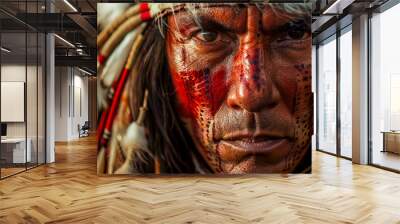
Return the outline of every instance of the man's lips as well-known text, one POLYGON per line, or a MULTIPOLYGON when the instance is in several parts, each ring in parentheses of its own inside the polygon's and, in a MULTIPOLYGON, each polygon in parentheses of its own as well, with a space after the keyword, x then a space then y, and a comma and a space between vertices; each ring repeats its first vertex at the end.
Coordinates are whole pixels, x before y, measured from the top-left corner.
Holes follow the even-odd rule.
POLYGON ((291 138, 282 134, 270 134, 272 133, 264 134, 240 133, 230 134, 224 136, 219 143, 218 152, 223 162, 238 162, 244 159, 249 156, 253 156, 262 157, 262 160, 268 161, 273 164, 281 160, 286 157, 290 150, 292 143, 291 138))
POLYGON ((249 130, 245 129, 246 130, 240 130, 227 133, 223 134, 220 136, 220 140, 232 140, 249 139, 249 140, 253 139, 257 141, 258 140, 269 139, 290 138, 290 136, 286 134, 282 131, 274 130, 265 130, 261 129, 254 131, 249 130))
POLYGON ((232 146, 237 150, 249 153, 266 153, 277 147, 285 141, 287 141, 287 139, 283 138, 271 139, 267 138, 263 139, 245 138, 244 139, 232 140, 225 140, 221 141, 221 143, 228 144, 232 146))

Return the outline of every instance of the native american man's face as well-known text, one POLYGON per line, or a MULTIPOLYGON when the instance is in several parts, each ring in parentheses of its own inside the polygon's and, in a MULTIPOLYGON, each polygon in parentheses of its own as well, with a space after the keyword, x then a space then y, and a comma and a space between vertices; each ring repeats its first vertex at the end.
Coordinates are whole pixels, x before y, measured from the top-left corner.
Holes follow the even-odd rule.
POLYGON ((249 6, 225 6, 198 8, 194 17, 191 12, 182 10, 168 16, 167 53, 169 67, 176 93, 176 107, 202 156, 216 172, 235 173, 270 172, 291 172, 302 161, 311 141, 312 111, 310 71, 311 57, 311 37, 308 19, 304 16, 289 14, 282 10, 265 5, 265 7, 249 6))

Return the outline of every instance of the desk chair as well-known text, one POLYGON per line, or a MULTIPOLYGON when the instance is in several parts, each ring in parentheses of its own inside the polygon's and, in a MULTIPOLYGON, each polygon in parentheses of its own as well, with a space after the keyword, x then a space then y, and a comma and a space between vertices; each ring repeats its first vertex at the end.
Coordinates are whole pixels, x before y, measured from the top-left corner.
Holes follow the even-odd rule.
POLYGON ((89 121, 85 121, 84 125, 83 125, 80 127, 79 123, 78 126, 79 138, 82 137, 86 137, 90 134, 89 133, 90 128, 89 121))

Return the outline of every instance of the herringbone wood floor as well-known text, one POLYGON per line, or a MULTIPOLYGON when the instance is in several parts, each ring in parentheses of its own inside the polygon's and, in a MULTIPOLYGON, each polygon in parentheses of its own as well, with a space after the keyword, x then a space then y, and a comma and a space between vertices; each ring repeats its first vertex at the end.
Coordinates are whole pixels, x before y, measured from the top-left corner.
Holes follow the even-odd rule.
POLYGON ((166 177, 162 178, 144 177, 96 177, 96 150, 94 137, 85 139, 67 144, 56 144, 57 160, 55 164, 40 167, 7 179, 0 181, 0 223, 184 223, 386 223, 400 223, 400 175, 367 166, 352 165, 350 161, 336 158, 316 151, 313 155, 313 175, 260 175, 236 177, 166 177))

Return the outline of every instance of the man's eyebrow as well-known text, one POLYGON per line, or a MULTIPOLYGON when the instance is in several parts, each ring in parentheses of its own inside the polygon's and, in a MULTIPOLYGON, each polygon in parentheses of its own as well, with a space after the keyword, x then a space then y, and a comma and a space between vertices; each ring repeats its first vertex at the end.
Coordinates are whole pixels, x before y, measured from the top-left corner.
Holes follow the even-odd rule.
POLYGON ((232 19, 226 22, 215 16, 210 16, 210 14, 206 12, 203 12, 199 11, 194 14, 189 12, 184 12, 178 17, 177 22, 178 27, 182 25, 185 26, 189 26, 196 25, 202 28, 208 28, 219 29, 227 31, 231 31, 235 30, 239 28, 236 22, 236 25, 233 19, 232 19))
POLYGON ((267 32, 272 32, 281 31, 285 30, 290 27, 290 25, 294 24, 301 23, 305 25, 311 29, 311 16, 307 15, 299 15, 295 16, 291 15, 289 16, 285 16, 281 17, 278 21, 280 21, 272 24, 274 25, 267 26, 263 25, 263 30, 267 32))
POLYGON ((198 24, 201 28, 206 27, 208 28, 219 29, 227 31, 231 31, 235 28, 230 24, 224 23, 212 17, 206 16, 198 16, 197 18, 197 22, 201 23, 199 24, 198 24))

